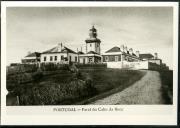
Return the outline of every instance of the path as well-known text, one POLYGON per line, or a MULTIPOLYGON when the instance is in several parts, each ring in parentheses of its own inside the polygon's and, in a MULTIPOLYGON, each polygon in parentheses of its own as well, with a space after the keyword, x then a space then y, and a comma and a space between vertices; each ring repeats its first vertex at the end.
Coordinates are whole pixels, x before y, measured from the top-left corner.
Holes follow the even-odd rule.
POLYGON ((147 71, 146 75, 140 80, 136 82, 131 86, 122 91, 111 95, 107 97, 96 101, 89 104, 104 105, 109 105, 122 104, 126 105, 127 104, 163 104, 163 101, 161 95, 161 90, 160 92, 161 86, 161 81, 159 76, 159 72, 155 71, 147 71))

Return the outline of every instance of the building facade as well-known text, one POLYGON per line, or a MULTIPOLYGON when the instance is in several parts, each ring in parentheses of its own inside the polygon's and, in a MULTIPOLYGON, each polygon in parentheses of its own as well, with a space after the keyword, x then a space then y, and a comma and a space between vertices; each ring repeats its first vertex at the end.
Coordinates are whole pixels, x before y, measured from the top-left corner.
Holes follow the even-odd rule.
POLYGON ((158 55, 156 52, 153 57, 153 55, 149 53, 142 54, 141 55, 139 51, 133 52, 133 49, 131 48, 128 49, 127 46, 122 45, 119 47, 116 46, 110 49, 103 54, 101 54, 101 40, 97 38, 97 30, 93 25, 92 27, 89 31, 89 37, 85 40, 86 46, 85 54, 83 51, 82 53, 82 47, 81 50, 76 52, 62 45, 62 43, 53 48, 48 50, 41 53, 37 53, 37 52, 27 55, 23 60, 22 58, 22 63, 39 63, 37 62, 46 63, 58 63, 67 64, 74 63, 87 64, 91 64, 106 63, 108 68, 114 68, 135 69, 147 69, 161 67, 166 68, 167 66, 161 62, 163 61, 159 57, 158 59, 158 55))
POLYGON ((117 46, 112 48, 104 53, 102 56, 103 56, 103 62, 106 63, 107 63, 107 67, 112 68, 126 68, 126 62, 138 62, 142 60, 139 57, 139 51, 137 51, 135 55, 133 52, 133 50, 131 47, 128 51, 128 48, 123 45, 120 46, 122 47, 117 47, 117 46))
POLYGON ((27 53, 29 54, 22 59, 21 60, 22 63, 25 64, 30 64, 39 63, 40 61, 40 57, 41 53, 37 52, 33 52, 35 53, 27 53))
POLYGON ((72 62, 74 63, 78 63, 78 54, 74 51, 64 46, 62 46, 62 42, 61 44, 57 44, 59 45, 55 47, 42 53, 41 56, 41 63, 57 63, 68 64, 72 62))
POLYGON ((108 68, 114 68, 131 69, 159 69, 163 66, 164 67, 162 64, 162 60, 158 58, 158 54, 156 52, 153 57, 153 55, 149 53, 144 54, 140 54, 139 51, 137 51, 134 53, 132 48, 128 49, 126 46, 122 45, 120 46, 122 47, 114 47, 107 51, 102 55, 103 57, 103 62, 106 63, 108 68))

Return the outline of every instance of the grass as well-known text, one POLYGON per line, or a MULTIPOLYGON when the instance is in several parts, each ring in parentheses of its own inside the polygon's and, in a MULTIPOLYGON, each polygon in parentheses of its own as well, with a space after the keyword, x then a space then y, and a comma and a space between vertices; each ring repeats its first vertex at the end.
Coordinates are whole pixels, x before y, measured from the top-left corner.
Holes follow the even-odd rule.
POLYGON ((159 71, 162 85, 161 89, 162 93, 162 97, 164 98, 164 103, 167 104, 172 104, 173 100, 173 71, 171 70, 163 70, 165 71, 161 70, 163 71, 159 71))
MULTIPOLYGON (((138 80, 142 77, 144 73, 140 71, 130 70, 108 69, 95 69, 89 68, 91 69, 80 69, 80 73, 76 74, 71 72, 67 70, 62 70, 50 72, 36 73, 32 74, 32 79, 37 77, 39 78, 29 83, 25 83, 21 84, 17 83, 12 91, 14 96, 18 95, 20 97, 19 102, 20 100, 20 105, 61 105, 81 103, 84 104, 91 99, 91 100, 104 97, 118 91, 121 91, 129 86, 133 83, 138 80)), ((7 84, 11 84, 12 81, 7 84)))
MULTIPOLYGON (((110 69, 104 69, 100 70, 86 70, 80 71, 83 73, 81 74, 87 75, 91 80, 92 78, 93 84, 98 91, 100 93, 114 88, 118 87, 131 80, 132 78, 141 76, 141 71, 129 70, 110 69)), ((122 88, 124 88, 123 86, 122 88)))
POLYGON ((142 78, 142 76, 146 73, 141 71, 135 70, 129 70, 111 69, 104 69, 102 70, 83 70, 82 73, 87 75, 92 79, 94 87, 96 88, 97 92, 97 93, 95 96, 78 103, 76 104, 87 104, 94 101, 98 99, 100 99, 112 94, 123 90, 131 85, 135 82, 142 78))

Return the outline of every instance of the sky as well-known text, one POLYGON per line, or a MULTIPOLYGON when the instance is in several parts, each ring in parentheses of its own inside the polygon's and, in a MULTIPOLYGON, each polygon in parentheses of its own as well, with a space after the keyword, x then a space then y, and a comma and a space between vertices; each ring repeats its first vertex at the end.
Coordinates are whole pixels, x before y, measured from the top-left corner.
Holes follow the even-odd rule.
POLYGON ((134 53, 137 49, 140 53, 149 53, 153 54, 156 52, 158 53, 158 57, 172 69, 173 65, 173 8, 171 7, 8 7, 6 11, 6 20, 7 60, 7 64, 15 62, 20 62, 23 57, 27 55, 28 52, 42 52, 52 48, 56 46, 60 43, 75 51, 82 48, 85 53, 85 39, 89 37, 89 29, 94 25, 98 33, 98 37, 101 41, 101 50, 103 54, 106 51, 115 46, 119 46, 124 45, 129 48, 133 48, 134 53))

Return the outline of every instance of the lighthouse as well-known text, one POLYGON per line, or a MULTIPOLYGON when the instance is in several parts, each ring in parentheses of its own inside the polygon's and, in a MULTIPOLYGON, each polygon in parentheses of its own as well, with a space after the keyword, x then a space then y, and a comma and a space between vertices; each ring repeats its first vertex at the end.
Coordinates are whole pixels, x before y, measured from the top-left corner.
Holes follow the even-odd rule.
POLYGON ((93 52, 94 52, 100 55, 100 51, 101 53, 100 48, 100 43, 101 43, 100 39, 97 38, 97 30, 93 25, 92 27, 89 31, 89 39, 88 37, 85 41, 86 43, 86 53, 93 52))
POLYGON ((91 64, 96 63, 101 63, 102 61, 101 51, 100 44, 101 43, 100 39, 97 38, 97 30, 93 25, 91 29, 89 29, 89 37, 85 40, 86 46, 86 53, 84 54, 80 54, 79 57, 79 62, 82 63, 86 64, 91 63, 91 64))

